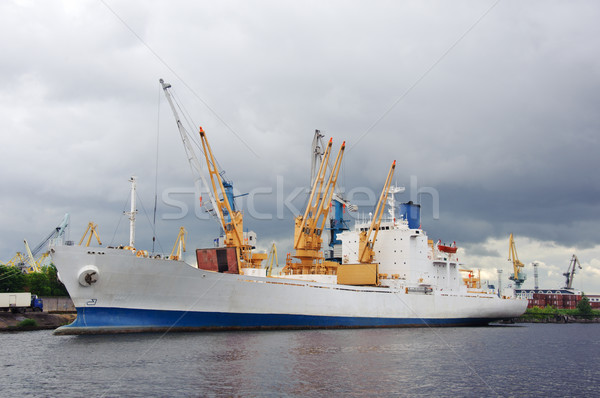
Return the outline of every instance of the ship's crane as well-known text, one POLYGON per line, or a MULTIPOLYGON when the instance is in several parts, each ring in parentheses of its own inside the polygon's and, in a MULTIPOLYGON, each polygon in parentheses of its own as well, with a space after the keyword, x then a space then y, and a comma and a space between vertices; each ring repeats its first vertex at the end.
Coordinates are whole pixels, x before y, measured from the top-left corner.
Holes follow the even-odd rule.
MULTIPOLYGON (((164 92, 176 120, 176 122, 190 166, 195 177, 195 185, 198 192, 208 192, 210 207, 206 205, 206 201, 202 201, 202 197, 199 198, 202 205, 206 208, 208 213, 212 215, 219 223, 222 230, 225 230, 225 225, 220 216, 216 214, 214 210, 217 206, 216 201, 210 189, 204 174, 202 166, 196 155, 194 150, 190 142, 190 136, 186 129, 185 129, 177 111, 170 92, 171 85, 160 79, 159 81, 162 86, 164 92), (200 189, 202 185, 205 189, 200 189)), ((227 183, 230 187, 231 183, 227 183)))
POLYGON ((183 254, 186 250, 185 245, 185 236, 187 232, 184 227, 180 227, 180 229, 172 250, 171 255, 170 253, 169 259, 176 260, 182 260, 183 254))
MULTIPOLYGON (((344 214, 346 210, 353 212, 357 211, 358 207, 346 199, 336 184, 332 198, 333 213, 329 221, 329 226, 330 234, 329 245, 331 249, 331 256, 329 259, 337 262, 341 262, 341 242, 338 237, 338 235, 349 228, 344 218, 344 214)), ((315 134, 313 138, 312 149, 311 174, 311 187, 313 184, 316 170, 322 162, 326 147, 322 140, 324 136, 319 130, 315 130, 315 134)), ((330 171, 332 170, 332 165, 330 160, 327 164, 330 171)))
POLYGON ((583 267, 581 266, 577 257, 574 253, 570 261, 569 267, 566 273, 562 273, 564 274, 562 275, 566 277, 565 285, 564 289, 572 289, 572 285, 577 266, 580 270, 583 267))
POLYGON ((215 159, 210 146, 207 140, 205 131, 200 127, 199 131, 203 150, 205 155, 213 192, 215 197, 217 213, 223 226, 225 237, 224 243, 226 247, 235 247, 237 252, 240 263, 240 268, 249 267, 253 266, 251 252, 252 246, 244 242, 243 225, 243 216, 241 211, 233 210, 231 204, 215 159))
POLYGON ((389 171, 377 205, 368 231, 361 231, 359 238, 359 247, 358 260, 360 263, 367 264, 373 263, 375 257, 375 253, 373 248, 378 234, 384 209, 386 204, 395 168, 396 163, 394 159, 389 171))
POLYGON ((270 251, 269 251, 266 263, 267 271, 266 276, 271 276, 272 275, 272 271, 274 267, 278 267, 278 263, 277 250, 275 242, 273 242, 270 251))
POLYGON ((89 222, 85 232, 79 242, 80 247, 88 234, 89 234, 89 237, 87 238, 85 246, 88 248, 90 244, 93 237, 95 237, 100 247, 102 245, 97 231, 98 225, 92 222, 89 222))
POLYGON ((526 279, 526 276, 522 270, 525 264, 519 261, 518 257, 515 243, 513 238, 513 234, 511 232, 509 239, 509 253, 508 260, 512 262, 513 266, 513 272, 509 278, 510 280, 514 281, 517 289, 520 288, 523 283, 526 279))
POLYGON ((295 222, 294 245, 295 253, 294 257, 301 262, 286 261, 285 272, 296 274, 327 273, 334 273, 333 269, 339 264, 332 262, 323 262, 323 255, 321 251, 322 243, 322 234, 327 218, 333 194, 345 148, 345 141, 341 146, 328 179, 325 181, 327 170, 327 164, 331 153, 332 139, 330 139, 312 186, 307 206, 303 215, 296 217, 295 222))

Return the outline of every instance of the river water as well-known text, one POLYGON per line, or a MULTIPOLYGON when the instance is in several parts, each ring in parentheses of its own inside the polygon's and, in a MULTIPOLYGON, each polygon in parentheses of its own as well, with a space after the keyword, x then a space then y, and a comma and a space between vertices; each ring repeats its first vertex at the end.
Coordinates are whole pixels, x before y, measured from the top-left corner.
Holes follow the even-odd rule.
POLYGON ((55 336, 49 331, 0 333, 1 360, 0 395, 7 397, 202 397, 206 396, 263 397, 295 396, 310 397, 333 396, 430 396, 453 397, 600 396, 600 324, 520 324, 465 328, 375 329, 150 334, 90 336, 55 336))

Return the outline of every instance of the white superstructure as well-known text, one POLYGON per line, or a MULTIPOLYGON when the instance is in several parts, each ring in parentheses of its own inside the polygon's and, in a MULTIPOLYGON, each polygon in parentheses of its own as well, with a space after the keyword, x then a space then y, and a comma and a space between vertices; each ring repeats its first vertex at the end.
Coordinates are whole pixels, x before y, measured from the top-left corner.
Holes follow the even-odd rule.
MULTIPOLYGON (((421 285, 428 285, 438 290, 443 290, 449 292, 463 293, 467 291, 467 287, 463 282, 462 276, 459 271, 464 265, 459 262, 455 254, 441 252, 428 242, 427 235, 420 229, 411 229, 406 220, 392 218, 382 222, 381 227, 374 246, 376 255, 375 262, 379 264, 380 283, 384 285, 408 286, 421 285)), ((359 235, 360 231, 368 230, 370 222, 366 221, 358 221, 353 231, 346 231, 339 235, 342 242, 342 263, 358 263, 359 235)))

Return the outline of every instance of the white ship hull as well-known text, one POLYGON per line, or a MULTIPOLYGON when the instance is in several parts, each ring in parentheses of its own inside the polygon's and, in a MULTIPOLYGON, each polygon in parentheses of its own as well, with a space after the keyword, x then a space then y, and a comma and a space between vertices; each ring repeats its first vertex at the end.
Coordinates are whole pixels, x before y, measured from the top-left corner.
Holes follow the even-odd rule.
POLYGON ((527 300, 500 298, 493 294, 449 291, 434 288, 430 293, 414 292, 399 286, 378 287, 352 286, 277 278, 222 273, 200 270, 180 261, 138 257, 130 250, 91 248, 76 246, 57 246, 52 248, 52 258, 77 310, 77 319, 71 324, 57 329, 56 334, 74 334, 185 330, 320 328, 381 327, 479 325, 498 320, 517 317, 526 310, 527 300))

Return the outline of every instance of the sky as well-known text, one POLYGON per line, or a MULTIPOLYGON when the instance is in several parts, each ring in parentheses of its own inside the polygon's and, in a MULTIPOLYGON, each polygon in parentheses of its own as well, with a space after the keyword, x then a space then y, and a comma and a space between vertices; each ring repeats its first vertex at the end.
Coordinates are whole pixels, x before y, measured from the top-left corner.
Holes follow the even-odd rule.
POLYGON ((194 181, 175 122, 159 84, 160 77, 169 83, 193 134, 202 125, 218 162, 241 196, 236 203, 245 212, 244 226, 257 232, 261 250, 276 242, 281 264, 292 247, 293 217, 303 210, 310 178, 311 144, 315 129, 332 138, 335 153, 344 140, 347 145, 338 184, 360 211, 348 214, 349 220, 372 211, 392 161, 397 160, 394 182, 407 188, 398 201, 417 200, 422 206, 422 226, 431 239, 458 243, 460 260, 481 271, 482 279, 496 281, 496 269, 503 269, 505 280, 512 270, 508 259, 508 236, 513 233, 527 277, 524 287, 533 288, 533 261, 539 264, 540 288, 560 288, 572 254, 577 254, 583 268, 574 277, 574 287, 600 295, 600 188, 598 181, 600 142, 600 4, 593 1, 455 1, 305 1, 44 1, 1 1, 0 6, 0 73, 4 81, 0 88, 0 261, 9 261, 28 239, 32 247, 44 239, 69 212, 71 219, 68 238, 78 243, 90 220, 98 224, 102 244, 119 245, 128 243, 129 177, 138 177, 137 246, 150 250, 155 229, 155 251, 170 253, 180 226, 186 227, 188 249, 211 246, 219 225, 202 211, 194 191, 194 181))

